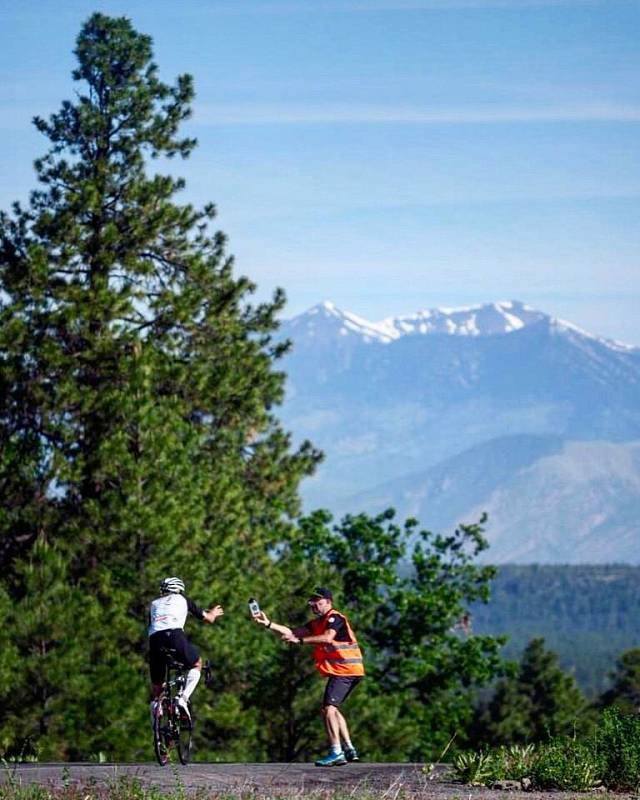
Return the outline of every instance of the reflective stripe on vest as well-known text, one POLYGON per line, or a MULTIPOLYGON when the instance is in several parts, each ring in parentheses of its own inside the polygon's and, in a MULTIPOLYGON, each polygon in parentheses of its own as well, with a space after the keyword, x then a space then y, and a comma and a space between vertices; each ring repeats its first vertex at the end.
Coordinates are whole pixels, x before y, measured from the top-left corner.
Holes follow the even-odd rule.
POLYGON ((323 675, 352 677, 365 675, 364 670, 362 654, 348 620, 344 614, 332 609, 321 618, 311 622, 311 631, 313 635, 322 635, 328 630, 329 620, 339 616, 344 622, 349 640, 339 642, 316 645, 313 652, 316 667, 323 675))

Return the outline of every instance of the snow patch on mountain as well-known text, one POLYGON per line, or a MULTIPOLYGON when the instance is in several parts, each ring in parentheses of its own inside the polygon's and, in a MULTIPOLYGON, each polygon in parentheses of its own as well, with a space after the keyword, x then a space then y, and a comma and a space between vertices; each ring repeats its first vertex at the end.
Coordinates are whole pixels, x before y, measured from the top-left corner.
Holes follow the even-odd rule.
POLYGON ((508 333, 544 319, 549 319, 546 315, 518 301, 504 301, 488 304, 455 308, 444 307, 418 311, 415 315, 389 318, 380 323, 388 333, 394 331, 397 338, 402 335, 439 333, 458 336, 482 336, 508 333))
POLYGON ((599 337, 568 321, 558 318, 550 318, 550 322, 551 326, 561 333, 577 334, 577 335, 605 345, 611 349, 621 352, 631 352, 640 350, 640 348, 615 340, 607 339, 599 337))
POLYGON ((338 335, 344 338, 354 334, 366 342, 375 341, 386 343, 392 340, 390 336, 380 325, 370 322, 350 312, 345 312, 339 309, 330 301, 324 301, 290 320, 286 323, 288 332, 298 336, 302 334, 307 336, 324 338, 338 335))
POLYGON ((388 344, 404 336, 439 334, 454 336, 479 337, 508 334, 533 324, 545 322, 560 334, 577 334, 618 351, 627 352, 640 349, 629 345, 595 336, 567 321, 555 318, 520 301, 510 300, 464 307, 443 307, 421 310, 412 315, 389 317, 377 322, 371 322, 351 312, 342 311, 332 301, 324 301, 285 323, 286 332, 297 338, 302 336, 322 340, 334 340, 336 336, 344 338, 356 338, 368 343, 374 342, 388 344))

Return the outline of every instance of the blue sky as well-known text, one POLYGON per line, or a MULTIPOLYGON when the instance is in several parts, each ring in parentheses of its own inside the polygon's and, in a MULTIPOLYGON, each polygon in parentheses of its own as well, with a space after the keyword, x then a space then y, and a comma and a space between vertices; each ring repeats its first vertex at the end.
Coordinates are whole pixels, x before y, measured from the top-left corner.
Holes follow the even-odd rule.
POLYGON ((116 1, 25 0, 0 6, 0 208, 25 197, 34 185, 32 162, 47 145, 29 123, 34 114, 47 115, 72 94, 73 43, 82 23, 93 10, 130 17, 138 29, 152 35, 162 78, 171 82, 181 71, 194 74, 197 96, 188 129, 201 143, 190 159, 173 167, 189 181, 183 198, 199 204, 213 199, 219 210, 219 226, 229 235, 238 270, 256 280, 264 297, 277 285, 287 289, 290 316, 323 299, 373 320, 440 304, 448 306, 513 298, 523 300, 602 335, 640 345, 640 2, 636 0, 193 0, 116 1))

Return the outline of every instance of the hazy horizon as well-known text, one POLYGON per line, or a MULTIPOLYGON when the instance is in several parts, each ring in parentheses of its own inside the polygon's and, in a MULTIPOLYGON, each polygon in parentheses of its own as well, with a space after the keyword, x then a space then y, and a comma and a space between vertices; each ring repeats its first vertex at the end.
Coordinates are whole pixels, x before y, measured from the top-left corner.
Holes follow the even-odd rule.
POLYGON ((128 16, 137 29, 152 36, 161 78, 170 83, 183 71, 195 79, 194 117, 184 128, 200 142, 190 160, 172 162, 171 169, 187 178, 183 201, 218 204, 220 228, 229 235, 238 270, 258 283, 260 299, 281 285, 288 294, 287 318, 325 299, 372 321, 437 306, 459 307, 515 298, 603 337, 640 346, 640 84, 638 80, 640 4, 635 0, 336 0, 196 2, 88 0, 29 0, 0 9, 0 142, 4 156, 0 184, 0 210, 26 197, 35 184, 32 162, 48 145, 31 124, 32 116, 51 114, 78 89, 71 80, 75 37, 92 11, 128 16))

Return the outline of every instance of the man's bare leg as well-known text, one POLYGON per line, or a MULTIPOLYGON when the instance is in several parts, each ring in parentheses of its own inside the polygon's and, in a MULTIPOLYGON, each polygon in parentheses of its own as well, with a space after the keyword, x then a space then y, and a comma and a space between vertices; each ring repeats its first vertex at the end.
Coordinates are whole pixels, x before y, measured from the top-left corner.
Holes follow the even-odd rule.
POLYGON ((322 712, 326 731, 330 746, 338 751, 342 749, 340 738, 341 732, 339 720, 342 716, 335 706, 330 705, 323 707, 322 712))
POLYGON ((334 708, 336 712, 340 738, 342 741, 351 746, 350 736, 346 720, 344 716, 338 708, 334 708))

